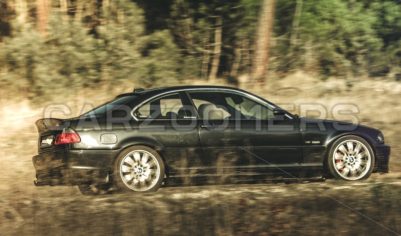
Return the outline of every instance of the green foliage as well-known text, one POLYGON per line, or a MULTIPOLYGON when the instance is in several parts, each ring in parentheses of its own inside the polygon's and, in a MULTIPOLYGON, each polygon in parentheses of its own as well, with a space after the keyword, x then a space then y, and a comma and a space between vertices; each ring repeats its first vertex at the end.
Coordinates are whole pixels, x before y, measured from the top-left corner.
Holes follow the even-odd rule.
POLYGON ((87 30, 70 22, 67 25, 55 17, 50 22, 48 39, 43 37, 29 24, 20 31, 15 33, 12 38, 7 38, 4 44, 3 60, 9 72, 2 78, 11 86, 16 86, 16 89, 26 91, 29 98, 33 98, 47 97, 47 95, 61 93, 66 87, 74 87, 79 83, 85 83, 97 76, 94 60, 92 53, 96 49, 93 38, 87 37, 87 30))
POLYGON ((383 53, 381 54, 375 55, 377 63, 371 70, 372 75, 384 75, 390 72, 401 73, 401 12, 401 6, 400 1, 393 1, 387 0, 385 1, 371 1, 368 6, 377 16, 377 20, 374 24, 373 27, 382 41, 383 43, 383 53))
POLYGON ((97 49, 93 51, 97 58, 102 76, 101 80, 116 82, 123 79, 137 79, 137 73, 135 73, 138 63, 141 59, 140 50, 140 45, 143 38, 143 22, 142 11, 136 7, 127 3, 126 1, 116 1, 114 6, 111 6, 106 9, 102 9, 99 19, 101 23, 95 28, 96 36, 96 45, 97 49))
MULTIPOLYGON (((159 0, 121 0, 89 2, 81 0, 68 1, 69 8, 68 12, 60 11, 60 6, 54 2, 51 8, 46 35, 37 31, 37 16, 31 13, 36 11, 35 2, 28 2, 24 22, 23 9, 15 9, 5 1, 2 6, 6 10, 0 16, 0 50, 0 85, 15 91, 22 91, 32 99, 46 99, 54 94, 61 95, 70 88, 76 89, 130 81, 146 86, 169 85, 179 83, 179 78, 191 79, 207 77, 210 72, 216 44, 215 31, 221 19, 222 38, 218 73, 220 77, 235 76, 239 73, 249 73, 255 48, 256 32, 262 0, 237 0, 229 1, 207 0, 192 1, 178 0, 165 1, 159 0), (86 7, 79 8, 79 4, 86 7)), ((287 73, 296 70, 319 73, 323 77, 332 76, 385 76, 398 79, 401 75, 401 5, 399 0, 358 0, 354 1, 336 0, 281 0, 276 2, 274 29, 271 51, 271 70, 287 73)))
POLYGON ((161 82, 166 83, 176 81, 178 68, 178 51, 171 37, 167 31, 156 32, 151 35, 145 35, 143 27, 144 21, 141 10, 133 4, 123 0, 112 2, 109 8, 101 8, 97 20, 100 24, 92 28, 73 18, 54 12, 49 23, 47 36, 40 35, 32 24, 25 25, 4 41, 4 45, 1 55, 2 66, 6 68, 7 72, 1 79, 3 83, 13 87, 18 90, 26 90, 30 99, 47 99, 52 96, 63 95, 67 91, 71 93, 70 88, 76 89, 94 86, 100 83, 107 83, 112 84, 122 80, 126 80, 144 84, 148 86, 161 82))
POLYGON ((165 30, 156 32, 146 37, 143 44, 141 48, 142 57, 141 62, 138 69, 141 75, 141 82, 147 87, 153 86, 170 85, 177 83, 177 74, 179 62, 179 56, 178 49, 173 41, 171 36, 169 32, 165 30))
MULTIPOLYGON (((235 50, 239 48, 245 50, 249 50, 253 41, 259 12, 260 0, 246 0, 224 1, 211 0, 191 1, 175 0, 171 2, 170 11, 170 15, 168 19, 168 28, 172 33, 176 42, 184 57, 183 63, 187 66, 181 71, 183 76, 191 78, 196 77, 206 76, 210 67, 213 47, 217 42, 214 41, 214 30, 216 27, 217 18, 221 18, 223 35, 222 44, 223 44, 219 69, 221 75, 228 73, 236 59, 235 50)), ((152 19, 158 16, 152 16, 152 19)))
MULTIPOLYGON (((380 52, 382 48, 382 41, 378 36, 373 26, 378 21, 374 11, 364 8, 363 4, 356 2, 350 3, 345 1, 333 0, 318 0, 314 1, 304 1, 300 22, 298 41, 297 45, 289 45, 289 35, 284 36, 288 38, 281 43, 289 47, 294 46, 297 53, 292 60, 296 60, 295 67, 318 67, 323 75, 335 75, 345 76, 350 74, 355 75, 362 75, 369 71, 373 64, 377 63, 374 55, 380 52), (310 65, 310 63, 315 63, 315 65, 310 65)), ((285 33, 289 32, 287 26, 292 19, 285 18, 285 22, 281 23, 278 30, 285 33)), ((296 7, 292 4, 283 4, 281 11, 291 12, 296 7)))

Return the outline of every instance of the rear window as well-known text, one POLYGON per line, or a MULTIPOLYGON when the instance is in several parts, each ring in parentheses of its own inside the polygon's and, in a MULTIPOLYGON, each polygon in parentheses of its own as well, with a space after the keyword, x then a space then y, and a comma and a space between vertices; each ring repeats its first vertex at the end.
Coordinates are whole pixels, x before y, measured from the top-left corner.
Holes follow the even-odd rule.
POLYGON ((81 115, 81 117, 104 117, 108 114, 113 116, 111 117, 126 117, 131 110, 132 110, 135 105, 135 101, 138 97, 134 95, 131 96, 127 96, 119 97, 113 100, 93 109, 81 115))

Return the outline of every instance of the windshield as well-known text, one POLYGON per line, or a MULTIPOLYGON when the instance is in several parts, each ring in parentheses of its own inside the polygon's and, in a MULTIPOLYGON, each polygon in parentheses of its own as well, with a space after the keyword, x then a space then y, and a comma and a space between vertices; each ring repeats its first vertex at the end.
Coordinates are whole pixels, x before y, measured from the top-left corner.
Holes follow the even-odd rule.
POLYGON ((81 117, 102 117, 106 115, 108 113, 121 110, 121 111, 125 111, 128 112, 127 109, 132 110, 134 105, 134 100, 138 97, 133 95, 131 96, 125 96, 117 98, 114 100, 110 101, 91 110, 81 115, 81 117))

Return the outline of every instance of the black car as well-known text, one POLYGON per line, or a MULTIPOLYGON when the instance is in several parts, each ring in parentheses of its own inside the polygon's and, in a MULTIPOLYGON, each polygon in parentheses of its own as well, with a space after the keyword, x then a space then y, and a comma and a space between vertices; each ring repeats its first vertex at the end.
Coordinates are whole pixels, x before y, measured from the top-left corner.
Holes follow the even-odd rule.
POLYGON ((119 95, 113 100, 78 117, 64 120, 51 118, 40 119, 36 123, 39 133, 38 155, 33 157, 33 163, 36 170, 35 185, 78 185, 82 193, 94 193, 100 190, 114 189, 138 192, 156 191, 163 183, 181 179, 203 177, 209 178, 220 177, 243 177, 256 178, 267 175, 277 175, 294 178, 320 176, 326 176, 353 181, 368 178, 372 172, 388 172, 390 147, 384 144, 384 137, 379 130, 346 122, 301 118, 288 112, 260 97, 236 88, 213 86, 181 86, 152 89, 137 89, 131 93, 119 95))

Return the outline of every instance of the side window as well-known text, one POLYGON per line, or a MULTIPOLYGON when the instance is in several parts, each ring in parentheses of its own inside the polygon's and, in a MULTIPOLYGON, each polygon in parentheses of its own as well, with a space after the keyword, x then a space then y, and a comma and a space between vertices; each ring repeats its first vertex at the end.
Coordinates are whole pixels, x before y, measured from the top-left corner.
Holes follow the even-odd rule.
POLYGON ((186 114, 180 95, 178 94, 173 94, 158 98, 149 102, 145 104, 135 111, 135 117, 142 119, 149 119, 147 118, 156 119, 175 119, 184 117, 186 114))
POLYGON ((229 110, 231 110, 235 113, 235 117, 242 119, 252 119, 265 120, 274 119, 274 114, 272 110, 246 97, 235 94, 227 93, 223 95, 226 102, 229 110))
POLYGON ((220 92, 208 92, 191 92, 189 93, 194 104, 199 114, 202 119, 213 120, 229 119, 236 120, 246 119, 255 120, 266 120, 273 119, 274 115, 273 110, 249 98, 234 93, 220 92))
POLYGON ((199 114, 202 119, 211 120, 217 120, 230 119, 231 115, 228 111, 223 99, 219 93, 213 92, 189 92, 190 96, 199 114))

